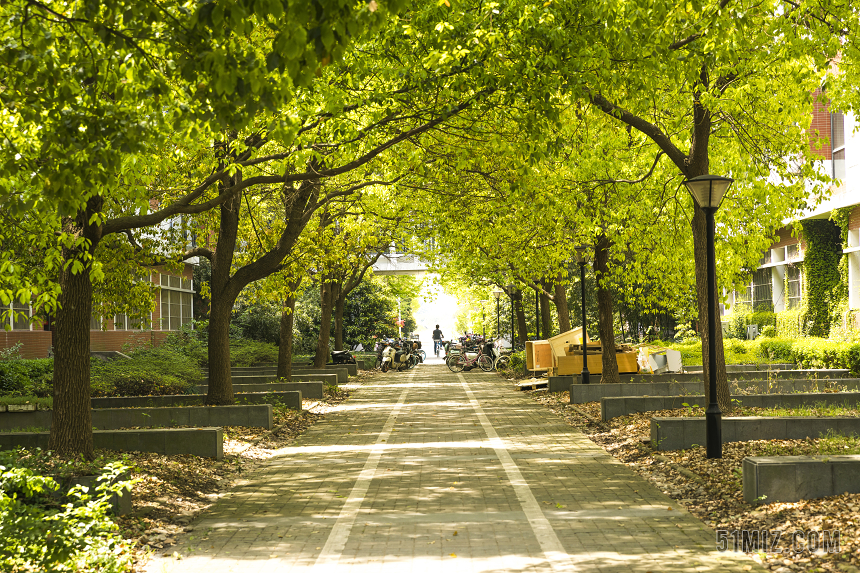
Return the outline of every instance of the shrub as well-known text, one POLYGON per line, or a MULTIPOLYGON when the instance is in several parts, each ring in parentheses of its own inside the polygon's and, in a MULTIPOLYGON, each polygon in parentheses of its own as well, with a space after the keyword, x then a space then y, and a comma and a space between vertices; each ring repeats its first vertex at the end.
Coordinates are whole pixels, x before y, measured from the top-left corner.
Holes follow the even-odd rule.
POLYGON ((760 340, 762 355, 772 357, 773 361, 792 363, 804 368, 840 368, 849 369, 852 376, 860 375, 860 344, 856 343, 833 341, 821 338, 785 339, 777 338, 760 340))
POLYGON ((766 325, 761 331, 760 336, 764 338, 772 338, 776 336, 776 327, 772 325, 766 325))
POLYGON ((194 321, 190 324, 183 325, 180 330, 171 332, 167 336, 160 347, 188 357, 203 367, 208 364, 208 321, 194 321))
POLYGON ((34 395, 42 397, 51 396, 51 383, 53 372, 53 358, 46 359, 16 359, 0 361, 0 395, 9 396, 15 396, 34 395))
POLYGON ((16 467, 15 452, 3 452, 0 456, 0 531, 5 532, 0 538, 0 571, 98 571, 108 573, 116 573, 132 570, 132 556, 127 545, 117 534, 118 528, 107 515, 110 496, 121 489, 132 486, 130 482, 111 482, 129 468, 117 463, 107 465, 95 496, 90 495, 79 486, 69 492, 70 503, 60 506, 51 494, 59 488, 52 478, 39 475, 25 467, 16 467))
POLYGON ((159 348, 144 348, 131 353, 129 360, 115 360, 107 362, 92 358, 92 371, 91 380, 93 396, 165 395, 170 394, 186 394, 191 392, 194 385, 202 382, 203 376, 199 366, 192 358, 160 346, 159 348))
POLYGON ((238 339, 234 339, 230 341, 230 350, 231 366, 255 366, 263 364, 276 364, 278 361, 278 347, 273 344, 243 338, 238 339))

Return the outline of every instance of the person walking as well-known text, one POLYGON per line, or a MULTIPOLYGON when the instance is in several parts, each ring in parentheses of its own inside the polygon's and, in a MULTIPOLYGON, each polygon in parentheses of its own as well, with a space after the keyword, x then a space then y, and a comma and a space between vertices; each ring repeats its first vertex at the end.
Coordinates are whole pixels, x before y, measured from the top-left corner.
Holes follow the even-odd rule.
POLYGON ((432 334, 432 338, 434 343, 434 353, 437 358, 439 355, 439 350, 442 345, 443 334, 438 324, 437 324, 435 329, 432 334))

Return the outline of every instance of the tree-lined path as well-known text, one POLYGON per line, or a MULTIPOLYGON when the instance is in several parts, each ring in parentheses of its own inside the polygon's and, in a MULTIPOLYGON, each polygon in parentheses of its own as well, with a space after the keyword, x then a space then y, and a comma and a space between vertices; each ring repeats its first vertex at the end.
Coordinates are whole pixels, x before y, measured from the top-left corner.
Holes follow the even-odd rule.
POLYGON ((440 365, 423 365, 408 373, 380 375, 353 393, 353 397, 311 429, 200 518, 176 548, 183 559, 160 557, 148 565, 148 572, 162 572, 391 571, 545 572, 549 571, 742 571, 755 563, 740 555, 715 552, 715 534, 681 507, 556 416, 513 390, 495 375, 472 372, 456 375, 440 365))

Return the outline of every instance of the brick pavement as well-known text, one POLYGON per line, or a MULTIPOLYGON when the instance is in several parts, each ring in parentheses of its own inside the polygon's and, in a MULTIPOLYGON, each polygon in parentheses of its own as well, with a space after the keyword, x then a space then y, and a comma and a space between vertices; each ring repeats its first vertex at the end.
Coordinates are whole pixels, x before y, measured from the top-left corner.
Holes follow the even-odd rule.
POLYGON ((744 555, 714 552, 714 533, 675 502, 546 409, 516 391, 494 374, 475 372, 453 375, 443 366, 422 365, 410 372, 381 374, 353 393, 353 397, 308 431, 197 520, 194 531, 177 540, 181 560, 159 556, 148 564, 148 573, 293 572, 410 572, 414 571, 477 572, 612 571, 616 572, 735 571, 762 570, 744 555))

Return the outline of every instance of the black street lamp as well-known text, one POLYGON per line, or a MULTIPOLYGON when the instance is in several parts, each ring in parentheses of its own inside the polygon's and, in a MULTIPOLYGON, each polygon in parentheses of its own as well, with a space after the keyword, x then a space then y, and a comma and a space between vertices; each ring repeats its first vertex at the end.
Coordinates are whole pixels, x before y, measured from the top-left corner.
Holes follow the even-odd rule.
POLYGON ((507 287, 507 291, 509 295, 511 306, 510 324, 511 326, 511 338, 512 350, 514 347, 515 338, 514 321, 514 315, 515 311, 513 293, 514 295, 514 285, 510 283, 507 287))
POLYGON ((707 459, 722 458, 721 422, 721 411, 717 402, 716 367, 716 310, 715 227, 714 216, 720 205, 725 193, 733 182, 733 179, 714 175, 702 175, 683 182, 700 208, 704 211, 706 219, 707 272, 708 322, 708 371, 709 403, 706 413, 706 443, 707 459))
POLYGON ((574 253, 577 261, 580 266, 581 276, 581 293, 582 315, 582 348, 583 364, 581 374, 581 384, 590 384, 590 374, 587 367, 587 346, 586 323, 585 282, 585 266, 587 262, 586 254, 588 247, 585 245, 576 246, 574 253))
POLYGON ((500 325, 500 298, 503 293, 503 291, 496 286, 491 292, 497 303, 497 327, 496 334, 497 338, 501 338, 500 325))

